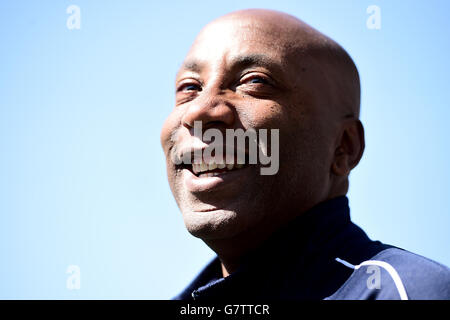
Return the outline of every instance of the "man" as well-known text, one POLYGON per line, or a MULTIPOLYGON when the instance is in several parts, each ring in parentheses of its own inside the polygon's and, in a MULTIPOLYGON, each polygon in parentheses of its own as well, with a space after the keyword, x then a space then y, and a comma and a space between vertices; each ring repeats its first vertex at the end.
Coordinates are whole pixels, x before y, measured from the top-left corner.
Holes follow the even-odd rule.
MULTIPOLYGON (((176 77, 176 106, 164 124, 161 135, 161 141, 167 160, 168 181, 189 232, 205 242, 218 255, 176 299, 189 300, 239 298, 296 299, 450 299, 450 272, 448 268, 418 255, 367 238, 364 232, 350 221, 347 196, 349 172, 357 165, 364 151, 364 132, 359 118, 360 88, 358 72, 351 58, 337 43, 296 18, 280 12, 253 9, 235 12, 213 21, 202 30, 194 43, 176 77), (236 163, 237 157, 218 156, 218 149, 206 156, 204 152, 214 139, 205 139, 204 132, 214 129, 216 134, 240 130, 266 130, 277 132, 266 145, 266 154, 278 152, 279 164, 275 174, 262 174, 263 163, 249 163, 249 147, 244 148, 245 165, 236 163)), ((239 152, 228 140, 222 144, 227 156, 230 151, 239 152)))

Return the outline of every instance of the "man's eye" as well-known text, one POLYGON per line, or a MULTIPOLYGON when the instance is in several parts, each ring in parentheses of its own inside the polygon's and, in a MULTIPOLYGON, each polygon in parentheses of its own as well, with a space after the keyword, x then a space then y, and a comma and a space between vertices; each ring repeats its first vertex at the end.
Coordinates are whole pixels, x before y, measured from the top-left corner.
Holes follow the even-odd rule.
POLYGON ((261 77, 254 77, 249 80, 248 79, 248 83, 258 83, 267 84, 268 82, 267 80, 261 77))
POLYGON ((245 77, 240 80, 241 84, 270 84, 270 82, 266 77, 255 75, 250 75, 252 76, 245 77))
POLYGON ((182 91, 186 92, 187 91, 201 91, 201 87, 200 86, 196 84, 188 83, 189 84, 184 84, 179 87, 177 91, 181 92, 182 91))

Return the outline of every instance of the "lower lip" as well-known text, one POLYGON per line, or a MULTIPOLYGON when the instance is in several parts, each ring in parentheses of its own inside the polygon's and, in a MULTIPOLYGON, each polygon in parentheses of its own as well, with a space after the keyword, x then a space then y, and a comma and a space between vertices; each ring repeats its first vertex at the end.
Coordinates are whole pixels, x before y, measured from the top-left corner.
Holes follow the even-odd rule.
POLYGON ((217 188, 223 185, 230 183, 234 181, 238 181, 240 176, 250 167, 244 167, 244 168, 227 171, 220 174, 216 176, 208 177, 198 177, 189 170, 183 168, 183 178, 184 184, 189 192, 196 193, 209 191, 217 188))

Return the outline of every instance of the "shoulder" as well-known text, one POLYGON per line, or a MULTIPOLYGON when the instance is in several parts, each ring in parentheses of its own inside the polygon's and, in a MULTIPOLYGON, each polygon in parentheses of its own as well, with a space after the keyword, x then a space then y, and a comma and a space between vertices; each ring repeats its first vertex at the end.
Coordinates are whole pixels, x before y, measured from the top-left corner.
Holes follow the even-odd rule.
POLYGON ((410 299, 450 299, 450 269, 443 265, 430 259, 408 251, 396 248, 392 248, 383 251, 376 255, 373 259, 383 261, 390 264, 397 272, 404 285, 410 299))
POLYGON ((404 291, 408 299, 428 299, 433 300, 450 299, 450 269, 445 266, 427 258, 399 248, 389 248, 380 252, 367 261, 361 261, 350 277, 336 293, 329 297, 329 299, 400 299, 402 296, 401 292, 404 291))

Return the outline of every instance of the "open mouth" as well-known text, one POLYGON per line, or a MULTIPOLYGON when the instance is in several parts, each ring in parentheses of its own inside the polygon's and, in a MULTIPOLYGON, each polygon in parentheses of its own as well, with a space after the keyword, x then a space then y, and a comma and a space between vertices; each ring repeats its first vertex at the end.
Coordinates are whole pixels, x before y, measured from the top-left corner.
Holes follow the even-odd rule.
POLYGON ((213 190, 231 190, 242 188, 242 180, 248 178, 249 171, 245 169, 255 165, 250 159, 247 153, 242 157, 238 159, 236 154, 230 157, 229 155, 217 155, 194 157, 194 153, 188 154, 187 152, 185 157, 183 157, 184 161, 179 164, 175 164, 175 168, 183 182, 183 184, 187 191, 197 195, 206 194, 210 197, 213 190))
POLYGON ((228 164, 222 163, 217 163, 213 162, 208 164, 203 162, 199 164, 193 164, 192 167, 192 171, 196 176, 201 178, 204 177, 209 177, 218 176, 222 174, 226 173, 229 171, 240 169, 244 167, 246 165, 242 164, 236 164, 232 163, 228 164))
POLYGON ((249 165, 244 164, 232 163, 228 163, 220 162, 222 163, 217 163, 213 161, 208 163, 202 161, 201 163, 187 164, 181 164, 179 169, 186 169, 192 172, 196 176, 200 178, 212 177, 219 176, 223 175, 229 172, 241 169, 249 165))

